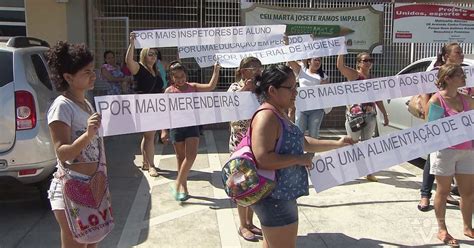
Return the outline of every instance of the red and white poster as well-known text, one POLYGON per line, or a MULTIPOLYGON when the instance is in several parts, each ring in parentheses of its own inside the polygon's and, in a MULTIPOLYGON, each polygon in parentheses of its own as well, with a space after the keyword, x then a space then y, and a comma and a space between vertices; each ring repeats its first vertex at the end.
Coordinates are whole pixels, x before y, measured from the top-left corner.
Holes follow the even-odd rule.
POLYGON ((453 42, 474 43, 474 8, 469 8, 446 4, 441 5, 431 4, 395 4, 394 17, 393 42, 421 42, 425 43, 440 42, 440 43, 453 42))

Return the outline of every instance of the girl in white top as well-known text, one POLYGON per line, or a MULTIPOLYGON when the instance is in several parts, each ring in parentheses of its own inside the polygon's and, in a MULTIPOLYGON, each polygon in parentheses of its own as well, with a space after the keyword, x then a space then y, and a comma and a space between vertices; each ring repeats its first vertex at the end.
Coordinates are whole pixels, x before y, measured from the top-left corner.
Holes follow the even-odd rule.
MULTIPOLYGON (((48 63, 52 73, 55 88, 64 94, 57 97, 48 111, 48 123, 58 162, 72 171, 71 176, 78 179, 88 180, 97 170, 97 162, 100 157, 105 158, 104 154, 99 154, 103 150, 103 145, 96 132, 101 124, 101 116, 97 113, 93 113, 92 107, 85 97, 86 91, 93 89, 96 78, 94 71, 93 54, 82 44, 70 44, 60 41, 57 45, 51 48, 48 54, 48 63)), ((62 193, 62 182, 55 177, 50 186, 49 196, 53 212, 61 230, 61 247, 96 247, 98 243, 92 244, 79 244, 73 238, 66 219, 64 201, 62 193)))
MULTIPOLYGON (((300 63, 293 61, 287 62, 297 77, 298 82, 300 87, 309 87, 328 83, 328 77, 322 68, 320 58, 311 58, 300 63)), ((309 136, 315 138, 319 138, 319 132, 320 128, 325 112, 323 109, 313 109, 315 110, 301 111, 296 110, 296 119, 295 123, 300 129, 304 133, 307 129, 309 132, 309 136)))

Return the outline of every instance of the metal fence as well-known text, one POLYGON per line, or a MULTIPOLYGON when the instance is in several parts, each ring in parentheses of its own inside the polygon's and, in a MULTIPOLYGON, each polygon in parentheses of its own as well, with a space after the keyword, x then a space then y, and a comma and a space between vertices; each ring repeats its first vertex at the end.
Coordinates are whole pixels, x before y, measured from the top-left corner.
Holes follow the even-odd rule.
MULTIPOLYGON (((94 5, 93 18, 94 32, 94 48, 97 58, 102 58, 103 51, 112 50, 116 53, 117 61, 122 61, 128 44, 128 31, 139 30, 169 28, 189 28, 235 26, 241 25, 240 14, 240 0, 186 0, 176 1, 154 0, 95 0, 94 5)), ((384 27, 383 54, 372 54, 376 61, 372 70, 372 77, 378 77, 394 75, 405 66, 414 61, 424 57, 435 56, 444 44, 438 43, 392 43, 394 2, 387 0, 348 1, 332 0, 280 0, 256 1, 246 1, 270 5, 293 8, 312 8, 317 9, 365 6, 375 4, 384 4, 384 27)), ((183 60, 189 70, 189 81, 208 82, 212 73, 211 68, 200 68, 192 58, 183 60)), ((335 67, 336 59, 334 56, 322 58, 323 68, 330 78, 330 82, 340 82, 345 80, 335 67)), ((330 127, 343 127, 344 112, 342 108, 336 108, 330 115, 326 117, 323 126, 330 127)), ((223 69, 217 89, 224 90, 234 81, 234 69, 223 69)), ((177 48, 160 48, 164 62, 177 59, 177 48)), ((355 54, 350 54, 345 57, 347 66, 355 67, 355 54)), ((474 53, 474 47, 470 44, 462 44, 465 53, 474 53)), ((474 3, 463 3, 458 5, 466 7, 472 7, 474 3)), ((99 59, 98 64, 103 63, 99 59)))

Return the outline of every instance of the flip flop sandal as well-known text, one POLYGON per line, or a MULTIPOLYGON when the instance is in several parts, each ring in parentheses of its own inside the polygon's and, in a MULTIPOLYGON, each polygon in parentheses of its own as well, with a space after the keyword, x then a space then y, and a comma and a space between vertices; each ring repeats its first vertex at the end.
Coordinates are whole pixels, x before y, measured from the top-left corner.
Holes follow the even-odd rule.
POLYGON ((253 225, 248 229, 253 233, 253 234, 262 236, 262 230, 259 228, 253 225))
POLYGON ((239 235, 247 241, 257 241, 257 240, 254 234, 249 230, 245 228, 241 227, 239 227, 238 232, 239 235), (248 230, 246 232, 242 232, 243 228, 244 229, 248 230))
POLYGON ((157 169, 155 167, 151 166, 149 169, 149 175, 152 177, 158 177, 159 175, 157 169))
POLYGON ((140 168, 142 171, 148 171, 149 170, 149 166, 142 165, 140 168))
POLYGON ((460 246, 457 240, 453 238, 450 234, 447 234, 445 238, 441 240, 440 238, 440 240, 446 245, 452 247, 460 247, 460 246))

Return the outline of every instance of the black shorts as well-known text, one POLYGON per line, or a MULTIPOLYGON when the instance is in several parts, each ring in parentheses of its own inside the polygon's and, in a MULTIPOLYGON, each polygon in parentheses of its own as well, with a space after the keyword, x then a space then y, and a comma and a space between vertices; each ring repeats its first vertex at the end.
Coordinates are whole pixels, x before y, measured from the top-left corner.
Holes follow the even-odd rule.
POLYGON ((170 129, 170 139, 173 144, 177 142, 181 142, 185 141, 186 138, 195 137, 199 137, 200 133, 199 130, 199 126, 191 126, 187 127, 170 129))

